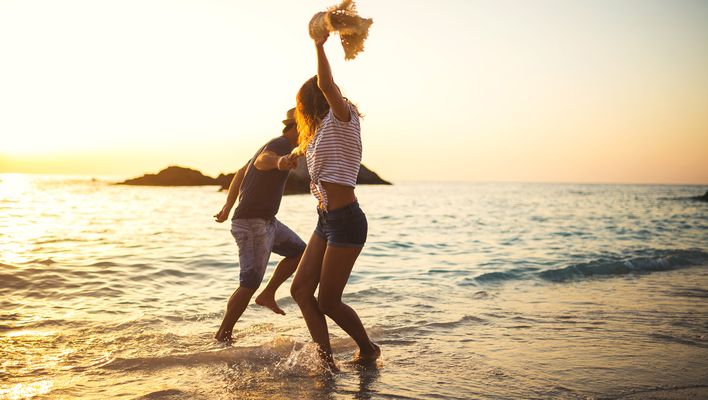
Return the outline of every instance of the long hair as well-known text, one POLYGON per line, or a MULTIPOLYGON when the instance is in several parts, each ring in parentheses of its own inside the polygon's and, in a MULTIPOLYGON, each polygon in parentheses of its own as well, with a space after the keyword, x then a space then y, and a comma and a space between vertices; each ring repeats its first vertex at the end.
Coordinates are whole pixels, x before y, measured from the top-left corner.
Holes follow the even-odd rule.
POLYGON ((322 119, 327 113, 330 107, 324 95, 318 86, 317 81, 317 75, 306 81, 299 90, 296 97, 296 106, 295 117, 298 133, 298 152, 302 155, 313 138, 318 127, 322 119))
MULTIPOLYGON (((329 111, 330 107, 323 93, 320 89, 317 82, 317 74, 304 83, 298 92, 296 98, 296 106, 295 117, 298 133, 298 145, 297 154, 304 155, 307 147, 314 137, 317 130, 322 120, 329 111)), ((344 97, 345 101, 353 106, 354 111, 359 117, 363 116, 356 105, 352 104, 348 98, 344 97)))

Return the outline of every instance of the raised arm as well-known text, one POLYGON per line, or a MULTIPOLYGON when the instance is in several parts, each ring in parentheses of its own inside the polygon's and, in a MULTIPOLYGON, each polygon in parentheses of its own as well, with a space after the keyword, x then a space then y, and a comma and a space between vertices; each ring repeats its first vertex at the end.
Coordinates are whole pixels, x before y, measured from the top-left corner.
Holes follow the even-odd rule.
POLYGON ((340 121, 349 122, 351 118, 350 110, 348 105, 334 81, 330 65, 327 58, 324 48, 324 43, 326 42, 329 35, 325 35, 322 39, 315 40, 316 51, 317 55, 318 73, 318 86, 323 93, 335 117, 340 121))
POLYGON ((226 202, 222 209, 214 216, 216 221, 220 223, 225 221, 229 216, 230 212, 236 201, 240 192, 240 189, 248 164, 239 169, 236 173, 233 178, 228 191, 227 198, 226 202))

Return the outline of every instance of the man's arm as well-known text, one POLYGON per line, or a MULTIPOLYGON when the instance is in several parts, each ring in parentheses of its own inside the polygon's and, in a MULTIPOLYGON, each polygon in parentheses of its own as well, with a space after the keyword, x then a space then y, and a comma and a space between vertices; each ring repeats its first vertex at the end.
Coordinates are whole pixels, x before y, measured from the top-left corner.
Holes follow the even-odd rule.
POLYGON ((227 198, 226 202, 221 211, 214 216, 216 221, 220 223, 228 219, 230 212, 236 201, 240 193, 240 189, 248 164, 239 169, 236 173, 233 178, 228 191, 227 198))
POLYGON ((297 166, 297 158, 290 155, 280 156, 274 152, 269 150, 264 150, 259 155, 254 162, 254 166, 259 170, 263 171, 277 169, 282 171, 294 168, 297 166))

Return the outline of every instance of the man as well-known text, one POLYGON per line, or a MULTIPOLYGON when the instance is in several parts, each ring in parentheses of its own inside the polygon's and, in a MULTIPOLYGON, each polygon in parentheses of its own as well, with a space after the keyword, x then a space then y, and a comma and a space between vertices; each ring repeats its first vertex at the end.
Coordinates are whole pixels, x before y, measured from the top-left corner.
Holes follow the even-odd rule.
POLYGON ((220 223, 227 219, 238 197, 239 201, 234 213, 231 231, 236 241, 239 251, 240 273, 240 285, 229 298, 224 318, 215 338, 220 341, 231 341, 233 326, 245 310, 256 290, 261 284, 271 252, 284 256, 277 266, 267 286, 256 298, 256 303, 270 309, 279 314, 286 314, 278 306, 275 300, 275 293, 279 286, 294 273, 306 246, 299 236, 275 218, 281 201, 289 170, 297 167, 297 158, 290 155, 292 149, 296 147, 298 136, 294 116, 294 109, 290 109, 286 115, 282 136, 272 139, 260 149, 249 162, 236 173, 230 185, 226 202, 221 211, 214 216, 216 221, 220 223))

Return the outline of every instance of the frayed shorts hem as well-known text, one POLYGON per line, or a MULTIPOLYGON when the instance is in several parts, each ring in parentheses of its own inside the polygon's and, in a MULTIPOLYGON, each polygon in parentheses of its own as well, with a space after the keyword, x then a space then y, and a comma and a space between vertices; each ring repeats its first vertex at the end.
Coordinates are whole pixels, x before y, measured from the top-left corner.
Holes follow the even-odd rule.
POLYGON ((319 237, 325 241, 327 246, 345 248, 363 248, 365 245, 365 243, 346 243, 334 242, 327 239, 326 236, 321 233, 322 232, 315 231, 314 233, 319 237))

